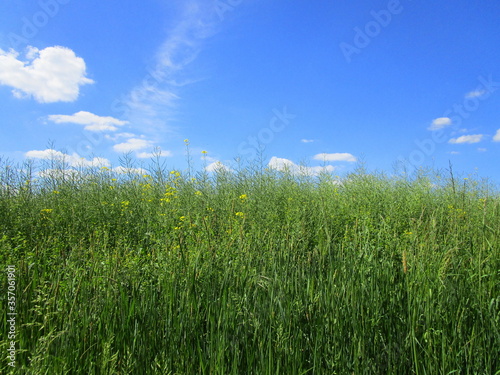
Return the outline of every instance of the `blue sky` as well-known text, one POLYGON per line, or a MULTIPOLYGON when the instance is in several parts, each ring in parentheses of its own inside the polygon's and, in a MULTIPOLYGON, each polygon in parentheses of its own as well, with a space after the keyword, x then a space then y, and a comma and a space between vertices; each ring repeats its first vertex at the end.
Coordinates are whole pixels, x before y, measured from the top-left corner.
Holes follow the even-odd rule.
POLYGON ((64 157, 73 167, 80 164, 118 167, 120 158, 127 152, 146 167, 155 149, 170 168, 186 169, 185 142, 187 138, 195 168, 234 168, 235 157, 250 162, 262 161, 271 167, 296 169, 303 163, 312 175, 325 169, 341 176, 363 161, 368 169, 393 172, 395 164, 404 160, 409 170, 420 167, 447 168, 450 161, 455 171, 500 180, 497 163, 500 158, 500 25, 500 3, 489 1, 446 0, 438 2, 401 0, 379 1, 233 0, 141 1, 12 0, 0 3, 0 156, 15 161, 64 157))

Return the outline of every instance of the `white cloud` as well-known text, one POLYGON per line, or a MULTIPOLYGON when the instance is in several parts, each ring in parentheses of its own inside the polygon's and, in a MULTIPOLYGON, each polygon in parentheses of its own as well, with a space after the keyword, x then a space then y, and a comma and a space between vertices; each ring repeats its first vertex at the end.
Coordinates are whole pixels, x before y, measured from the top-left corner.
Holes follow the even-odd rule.
POLYGON ((500 129, 498 129, 494 137, 493 136, 493 141, 498 142, 500 142, 500 129))
POLYGON ((28 158, 37 159, 48 160, 52 160, 58 162, 62 162, 66 163, 70 166, 75 167, 97 167, 95 166, 104 167, 109 167, 110 163, 108 159, 96 157, 90 160, 84 158, 80 156, 76 153, 69 155, 53 149, 48 149, 44 150, 34 150, 26 152, 25 156, 28 158))
POLYGON ((168 157, 172 156, 172 152, 167 150, 162 150, 158 152, 147 153, 149 152, 140 152, 136 154, 136 157, 145 159, 146 158, 153 158, 157 156, 164 157, 168 157))
POLYGON ((94 131, 98 132, 103 131, 116 131, 118 126, 124 125, 128 123, 127 121, 122 121, 112 117, 108 116, 102 117, 89 112, 84 111, 80 111, 72 115, 49 115, 48 119, 56 123, 71 123, 75 124, 84 125, 84 129, 90 131, 94 131))
POLYGON ((121 166, 119 166, 112 169, 115 173, 124 174, 139 174, 143 175, 147 174, 147 171, 145 169, 141 168, 129 168, 121 166))
POLYGON ((105 138, 111 141, 117 141, 122 138, 132 138, 136 137, 136 135, 132 133, 123 132, 121 133, 116 133, 112 135, 108 134, 104 135, 105 138))
POLYGON ((461 136, 457 138, 453 138, 449 140, 449 143, 454 144, 459 144, 468 143, 470 144, 475 143, 479 143, 482 139, 485 136, 481 134, 478 134, 474 135, 469 135, 461 136))
POLYGON ((432 131, 441 129, 451 125, 452 124, 452 120, 450 118, 446 117, 441 117, 433 120, 431 124, 427 129, 432 131))
POLYGON ((275 157, 273 155, 268 164, 268 168, 280 171, 286 171, 295 174, 311 175, 315 176, 325 172, 330 173, 332 172, 337 168, 331 165, 311 167, 297 165, 288 159, 275 157))
POLYGON ((76 55, 72 50, 64 47, 56 46, 39 50, 33 47, 29 47, 25 55, 26 61, 18 59, 19 53, 12 50, 6 52, 0 49, 0 85, 12 86, 14 96, 18 98, 32 97, 40 103, 71 102, 78 98, 80 86, 93 83, 94 81, 86 77, 86 66, 84 60, 76 55))
POLYGON ((58 179, 65 178, 69 178, 73 179, 81 176, 81 173, 77 170, 69 168, 67 169, 46 169, 39 172, 37 173, 38 177, 45 178, 54 178, 58 179))
POLYGON ((125 142, 114 145, 113 148, 116 152, 125 153, 132 151, 136 151, 145 149, 149 147, 152 147, 152 142, 148 140, 140 138, 130 138, 125 142))
POLYGON ((453 155, 457 155, 461 153, 457 151, 456 151, 451 151, 450 154, 453 155))
POLYGON ((223 171, 230 172, 234 171, 232 169, 221 162, 219 161, 214 161, 206 166, 205 169, 208 172, 218 172, 223 171))
POLYGON ((289 159, 275 157, 273 156, 270 160, 268 164, 268 167, 274 169, 282 171, 286 170, 290 170, 299 167, 289 159))
POLYGON ((154 65, 147 71, 139 84, 131 89, 128 94, 113 104, 117 111, 123 112, 127 119, 134 123, 141 123, 141 131, 156 132, 162 132, 175 129, 167 124, 176 117, 178 103, 181 97, 181 88, 185 86, 201 80, 198 71, 188 69, 193 61, 195 61, 201 50, 204 41, 215 32, 214 7, 212 1, 196 0, 189 1, 175 2, 179 5, 177 18, 178 20, 167 33, 163 41, 159 46, 153 59, 154 65))
POLYGON ((321 153, 316 155, 312 158, 315 160, 326 161, 339 161, 356 162, 357 158, 351 154, 349 153, 333 153, 329 154, 325 153, 321 153))
POLYGON ((310 143, 314 142, 314 140, 306 139, 301 139, 301 142, 304 143, 310 143))
POLYGON ((471 98, 480 97, 487 93, 487 91, 486 90, 478 89, 473 91, 472 91, 466 94, 465 97, 467 98, 471 98))
POLYGON ((136 122, 145 123, 149 125, 164 125, 165 120, 173 117, 179 96, 179 88, 186 85, 199 80, 189 76, 189 72, 184 70, 196 59, 201 49, 202 42, 214 33, 213 16, 214 12, 213 3, 199 0, 192 0, 178 3, 181 4, 178 18, 180 22, 174 25, 156 52, 154 67, 146 74, 140 84, 132 89, 118 106, 127 110, 129 118, 136 122))

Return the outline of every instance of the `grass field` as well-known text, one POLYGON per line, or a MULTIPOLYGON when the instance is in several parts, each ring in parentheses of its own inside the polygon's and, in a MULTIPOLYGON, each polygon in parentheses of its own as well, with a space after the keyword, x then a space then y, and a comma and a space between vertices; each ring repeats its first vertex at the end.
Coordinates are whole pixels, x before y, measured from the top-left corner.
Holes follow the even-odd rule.
MULTIPOLYGON (((16 267, 16 370, 8 365, 7 317, 1 320, 1 373, 38 374, 462 374, 500 374, 500 194, 485 181, 423 171, 408 177, 393 177, 359 170, 340 179, 327 175, 310 177, 252 167, 212 174, 165 170, 158 165, 145 173, 117 173, 104 167, 68 173, 59 164, 37 177, 29 164, 17 170, 4 164, 1 171, 0 202, 0 264, 16 267)), ((7 307, 7 273, 2 271, 1 305, 7 307)))

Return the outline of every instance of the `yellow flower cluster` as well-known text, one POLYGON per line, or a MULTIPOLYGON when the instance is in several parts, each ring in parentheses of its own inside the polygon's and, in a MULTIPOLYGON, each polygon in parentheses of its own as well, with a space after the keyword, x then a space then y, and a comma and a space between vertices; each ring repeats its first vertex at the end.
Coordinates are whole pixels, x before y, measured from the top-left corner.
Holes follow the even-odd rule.
POLYGON ((122 212, 123 211, 126 211, 128 208, 130 204, 130 202, 128 201, 122 201, 121 204, 122 209, 121 207, 122 212))
POLYGON ((454 214, 460 218, 461 218, 465 217, 466 213, 466 211, 460 208, 456 208, 452 205, 449 205, 448 207, 450 214, 454 214))
POLYGON ((167 186, 164 195, 164 197, 160 199, 161 202, 165 202, 166 203, 171 202, 171 198, 177 198, 177 190, 176 188, 171 186, 167 186))

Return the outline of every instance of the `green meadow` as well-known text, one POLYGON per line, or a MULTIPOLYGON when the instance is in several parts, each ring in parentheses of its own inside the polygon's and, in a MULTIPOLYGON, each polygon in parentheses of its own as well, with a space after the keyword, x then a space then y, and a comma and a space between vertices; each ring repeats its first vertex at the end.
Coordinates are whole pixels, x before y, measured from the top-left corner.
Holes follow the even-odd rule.
POLYGON ((0 301, 7 312, 7 265, 16 266, 16 368, 12 369, 7 358, 9 345, 7 316, 1 319, 1 374, 256 374, 430 374, 500 374, 500 195, 497 188, 480 178, 456 176, 450 171, 422 171, 397 176, 368 172, 361 167, 341 178, 328 174, 311 176, 248 166, 213 173, 173 170, 154 163, 140 174, 124 167, 120 172, 106 168, 84 168, 71 172, 54 160, 44 167, 27 164, 14 168, 3 162, 0 173, 0 256, 2 267, 0 301))

